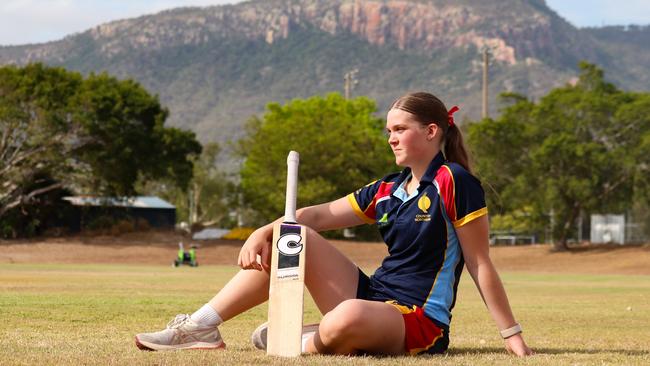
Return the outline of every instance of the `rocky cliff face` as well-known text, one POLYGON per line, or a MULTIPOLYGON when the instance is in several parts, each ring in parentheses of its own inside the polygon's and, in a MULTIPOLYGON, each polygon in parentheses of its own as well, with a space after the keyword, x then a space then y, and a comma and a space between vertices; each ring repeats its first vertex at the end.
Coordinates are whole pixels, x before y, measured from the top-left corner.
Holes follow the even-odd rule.
POLYGON ((232 142, 242 135, 242 126, 251 115, 264 113, 265 104, 342 90, 343 73, 359 68, 359 82, 352 94, 368 96, 377 102, 379 111, 384 111, 394 98, 408 90, 430 90, 451 103, 462 105, 459 120, 479 118, 481 107, 481 66, 479 50, 487 45, 492 51, 493 62, 490 71, 490 115, 498 113, 497 95, 504 91, 515 92, 538 98, 575 77, 578 61, 584 59, 602 66, 610 79, 624 88, 650 91, 650 51, 647 47, 650 32, 647 28, 590 30, 576 29, 549 9, 542 0, 252 0, 234 5, 199 8, 181 8, 150 15, 103 24, 82 33, 71 35, 59 41, 36 45, 0 47, 0 65, 38 61, 86 73, 105 71, 120 78, 134 78, 155 94, 170 111, 169 124, 194 130, 202 141, 232 142))
MULTIPOLYGON (((510 65, 542 59, 558 64, 567 52, 560 45, 573 44, 574 59, 588 59, 594 57, 593 44, 555 14, 534 1, 502 0, 495 3, 481 0, 464 1, 358 0, 264 0, 235 5, 204 8, 184 8, 139 18, 113 22, 98 26, 83 34, 91 38, 103 55, 110 57, 136 49, 156 50, 176 45, 201 45, 217 38, 229 37, 262 38, 270 45, 278 39, 285 39, 305 26, 314 27, 333 35, 349 33, 377 46, 394 46, 401 50, 422 53, 439 52, 451 48, 474 46, 479 49, 489 46, 495 60, 510 65)), ((65 47, 65 41, 32 47, 14 55, 13 59, 4 58, 4 62, 37 60, 47 58, 61 61, 76 51, 65 47)))

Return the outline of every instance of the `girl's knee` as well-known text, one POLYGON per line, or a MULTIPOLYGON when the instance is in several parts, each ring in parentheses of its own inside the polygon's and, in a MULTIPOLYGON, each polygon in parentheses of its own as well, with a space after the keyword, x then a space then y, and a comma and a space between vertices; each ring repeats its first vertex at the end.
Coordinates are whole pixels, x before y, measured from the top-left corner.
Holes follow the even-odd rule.
POLYGON ((322 238, 322 237, 319 232, 315 230, 308 226, 304 226, 305 228, 305 234, 309 239, 314 238, 318 239, 322 238))
POLYGON ((347 338, 357 333, 363 327, 364 315, 362 304, 362 300, 354 299, 350 299, 342 302, 324 316, 319 327, 319 332, 324 342, 347 338))

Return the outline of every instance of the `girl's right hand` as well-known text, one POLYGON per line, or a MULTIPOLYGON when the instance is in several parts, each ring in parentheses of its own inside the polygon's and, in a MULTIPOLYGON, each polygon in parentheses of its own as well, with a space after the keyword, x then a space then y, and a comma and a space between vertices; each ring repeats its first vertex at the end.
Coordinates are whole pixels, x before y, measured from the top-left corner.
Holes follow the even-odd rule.
POLYGON ((506 345, 506 349, 508 352, 520 357, 533 355, 534 353, 526 344, 521 334, 517 334, 511 337, 510 337, 505 340, 506 345))
POLYGON ((270 271, 271 249, 271 244, 273 232, 273 225, 267 225, 254 231, 245 242, 240 251, 238 259, 238 264, 241 268, 246 270, 250 269, 270 271))

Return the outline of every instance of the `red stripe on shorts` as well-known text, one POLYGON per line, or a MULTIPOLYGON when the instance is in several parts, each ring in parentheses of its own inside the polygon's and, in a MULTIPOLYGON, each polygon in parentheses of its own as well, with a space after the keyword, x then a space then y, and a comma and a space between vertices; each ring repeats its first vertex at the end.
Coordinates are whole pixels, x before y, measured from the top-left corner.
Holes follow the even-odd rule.
POLYGON ((414 306, 414 311, 407 313, 402 313, 405 325, 405 341, 406 351, 413 355, 425 351, 434 346, 436 342, 443 337, 443 330, 434 323, 426 316, 420 307, 414 306))

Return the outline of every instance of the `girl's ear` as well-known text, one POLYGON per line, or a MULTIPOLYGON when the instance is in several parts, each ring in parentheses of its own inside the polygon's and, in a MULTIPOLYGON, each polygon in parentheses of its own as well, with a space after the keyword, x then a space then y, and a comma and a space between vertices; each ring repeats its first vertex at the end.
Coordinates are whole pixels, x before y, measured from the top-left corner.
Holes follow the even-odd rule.
POLYGON ((437 137, 441 132, 441 131, 440 127, 436 124, 434 123, 430 123, 427 127, 427 141, 431 141, 437 137))

